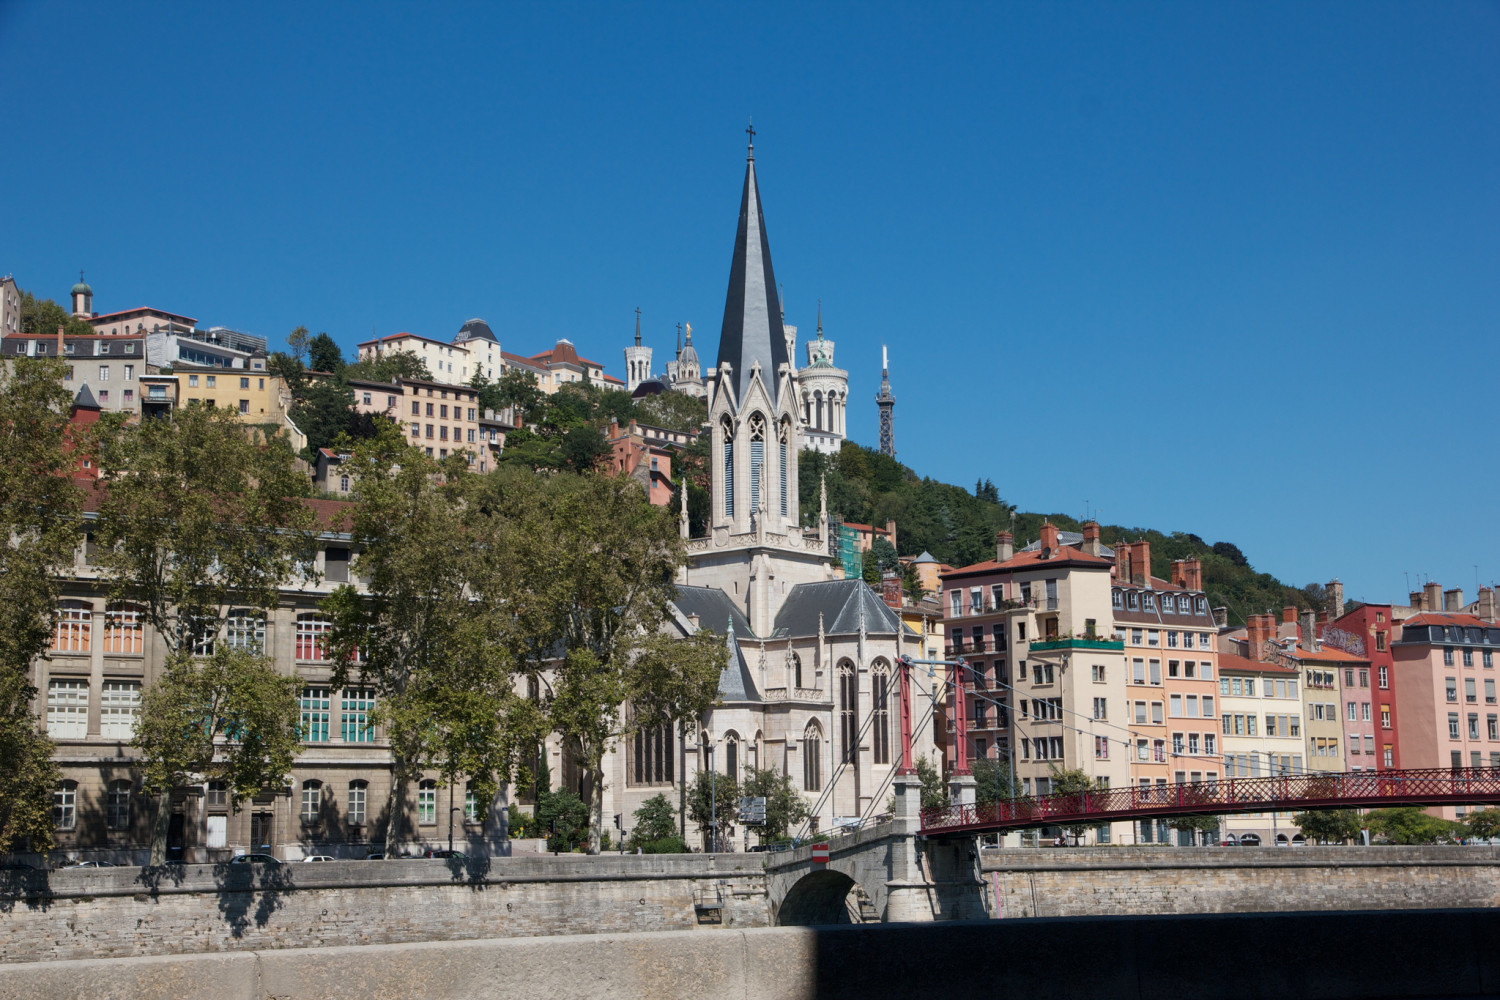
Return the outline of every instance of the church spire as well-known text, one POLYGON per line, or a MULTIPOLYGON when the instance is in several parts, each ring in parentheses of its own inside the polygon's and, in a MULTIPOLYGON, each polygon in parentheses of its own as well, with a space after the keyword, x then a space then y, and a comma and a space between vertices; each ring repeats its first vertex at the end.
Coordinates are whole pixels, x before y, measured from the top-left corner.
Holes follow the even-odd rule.
POLYGON ((753 127, 747 130, 751 137, 717 361, 719 366, 730 365, 735 402, 743 401, 757 363, 764 384, 773 402, 777 399, 781 364, 790 364, 759 192, 753 152, 753 127))
POLYGON ((641 311, 638 306, 635 310, 636 315, 634 340, 636 348, 641 346, 641 340, 640 321, 641 311))
POLYGON ((891 391, 888 370, 888 358, 887 347, 882 345, 882 375, 880 389, 876 399, 879 410, 879 453, 895 458, 893 422, 893 412, 895 398, 891 391))

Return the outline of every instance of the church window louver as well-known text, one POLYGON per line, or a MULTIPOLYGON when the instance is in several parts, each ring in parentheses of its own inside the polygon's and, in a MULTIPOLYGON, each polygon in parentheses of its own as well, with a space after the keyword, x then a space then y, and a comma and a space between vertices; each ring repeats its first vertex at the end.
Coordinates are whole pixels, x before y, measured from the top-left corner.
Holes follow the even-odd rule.
POLYGON ((734 515, 734 476, 733 445, 734 441, 733 428, 731 421, 726 417, 721 423, 723 445, 724 516, 731 519, 734 515))
POLYGON ((759 413, 751 415, 750 424, 750 449, 751 473, 750 490, 752 511, 759 511, 762 469, 764 464, 765 434, 765 420, 759 413))

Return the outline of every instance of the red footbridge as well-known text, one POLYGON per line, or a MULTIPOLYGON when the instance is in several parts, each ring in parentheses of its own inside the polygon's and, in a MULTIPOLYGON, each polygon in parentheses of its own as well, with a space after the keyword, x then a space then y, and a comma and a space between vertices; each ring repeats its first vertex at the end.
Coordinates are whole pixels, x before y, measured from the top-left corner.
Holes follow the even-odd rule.
POLYGON ((1311 773, 1141 787, 1127 787, 1076 793, 1061 793, 1008 800, 982 805, 958 805, 921 811, 923 835, 989 832, 1051 826, 1091 826, 1114 822, 1173 816, 1409 806, 1500 804, 1500 767, 1311 773))

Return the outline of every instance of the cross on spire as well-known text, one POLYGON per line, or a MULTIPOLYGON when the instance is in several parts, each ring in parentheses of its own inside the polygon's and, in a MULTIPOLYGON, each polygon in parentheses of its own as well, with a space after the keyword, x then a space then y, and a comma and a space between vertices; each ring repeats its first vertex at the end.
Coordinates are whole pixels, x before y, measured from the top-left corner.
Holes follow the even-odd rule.
POLYGON ((753 141, 756 133, 753 127, 753 118, 745 131, 749 137, 748 150, 748 158, 753 160, 753 141))
POLYGON ((84 272, 81 268, 80 273, 80 283, 84 283, 84 272))
POLYGON ((638 306, 635 310, 636 317, 635 334, 635 344, 637 347, 641 346, 640 319, 641 310, 638 306))

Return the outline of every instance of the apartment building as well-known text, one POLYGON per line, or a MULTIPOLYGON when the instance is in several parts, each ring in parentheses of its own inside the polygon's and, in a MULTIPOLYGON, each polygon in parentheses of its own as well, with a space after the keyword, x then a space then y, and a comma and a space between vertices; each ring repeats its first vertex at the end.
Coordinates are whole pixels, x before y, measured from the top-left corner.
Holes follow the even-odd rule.
MULTIPOLYGON (((1216 626, 1202 583, 1201 563, 1196 559, 1173 561, 1170 580, 1152 576, 1150 543, 1143 540, 1115 545, 1112 596, 1112 629, 1122 638, 1128 670, 1126 691, 1131 748, 1131 782, 1143 789, 1174 783, 1213 783, 1222 774, 1219 744, 1216 626)), ((1191 833, 1170 831, 1164 822, 1142 821, 1137 832, 1138 842, 1190 842, 1191 833)), ((1097 527, 1084 526, 1084 544, 1097 544, 1097 527)))
MULTIPOLYGON (((1403 719, 1400 750, 1405 768, 1500 767, 1500 707, 1497 703, 1496 657, 1500 652, 1500 622, 1469 613, 1424 611, 1402 621, 1399 636, 1392 644, 1397 710, 1403 719)), ((1460 818, 1467 810, 1446 806, 1438 812, 1446 818, 1460 818)), ((1451 604, 1462 607, 1461 593, 1451 604)))
POLYGON ((144 338, 137 336, 67 336, 58 333, 47 336, 7 334, 0 343, 0 357, 59 357, 65 362, 64 385, 75 393, 86 386, 103 412, 139 413, 141 408, 141 388, 139 380, 148 373, 144 338))
POLYGON ((1372 734, 1375 752, 1373 766, 1382 770, 1402 767, 1399 706, 1396 696, 1397 680, 1392 650, 1392 636, 1400 632, 1394 608, 1388 604, 1366 604, 1346 613, 1342 611, 1342 587, 1335 581, 1328 585, 1329 592, 1336 593, 1330 608, 1330 621, 1321 634, 1324 644, 1370 660, 1368 676, 1352 677, 1346 674, 1346 691, 1356 687, 1350 681, 1369 681, 1357 687, 1359 698, 1346 697, 1346 744, 1356 736, 1360 737, 1363 759, 1358 766, 1371 767, 1363 736, 1372 734), (1358 713, 1359 722, 1370 721, 1370 726, 1351 725, 1351 713, 1358 713), (1370 720, 1363 719, 1366 703, 1369 707, 1370 720), (1358 701, 1355 710, 1347 706, 1358 701))
POLYGON ((402 397, 400 422, 408 429, 410 444, 423 448, 428 455, 440 459, 457 452, 467 452, 471 464, 479 468, 481 462, 488 462, 487 452, 481 445, 479 434, 480 415, 477 390, 434 381, 401 380, 402 397))
MULTIPOLYGON (((360 858, 385 835, 391 754, 383 733, 368 722, 376 704, 374 692, 353 681, 342 690, 330 686, 331 665, 322 641, 331 624, 317 606, 333 587, 350 581, 349 504, 310 500, 322 526, 314 568, 319 576, 282 587, 277 607, 268 613, 230 610, 225 630, 197 647, 196 654, 209 656, 217 643, 266 651, 280 670, 301 678, 302 747, 288 784, 245 802, 233 802, 224 786, 211 784, 178 790, 170 799, 169 857, 186 861, 225 861, 237 851, 270 852, 290 861, 311 853, 360 858)), ((64 585, 50 650, 32 665, 46 734, 54 740, 62 777, 53 797, 59 849, 74 859, 143 864, 149 847, 155 800, 146 796, 132 738, 143 690, 155 682, 164 668, 167 647, 144 622, 140 607, 109 602, 86 543, 80 546, 64 585)), ((451 822, 455 842, 471 850, 490 850, 502 839, 504 795, 480 803, 459 786, 454 811, 439 807, 436 771, 413 781, 405 804, 405 828, 419 844, 446 844, 451 822)))
POLYGON ((449 343, 405 332, 401 332, 358 343, 358 360, 370 360, 389 354, 412 353, 423 361, 434 382, 450 386, 468 383, 472 377, 470 350, 464 343, 449 343))
MULTIPOLYGON (((1219 652, 1220 743, 1224 780, 1298 774, 1305 770, 1299 671, 1290 667, 1253 660, 1234 652, 1219 652)), ((1227 815, 1224 822, 1224 839, 1248 846, 1301 842, 1302 835, 1292 822, 1292 812, 1227 815)))
MULTIPOLYGON (((1090 525, 1079 545, 1063 544, 1055 527, 1046 523, 1036 548, 1016 554, 1010 532, 998 533, 996 558, 943 573, 940 581, 948 653, 966 662, 967 750, 971 756, 1010 759, 1020 785, 1026 794, 1048 794, 1054 769, 1081 769, 1114 788, 1131 780, 1131 763, 1123 734, 1127 718, 1126 671, 1121 642, 1109 634, 1112 561, 1104 556, 1096 525, 1090 525)), ((1094 842, 1131 842, 1130 823, 1100 826, 1087 837, 1094 842)), ((948 696, 947 757, 950 770, 957 758, 952 693, 948 696)))

